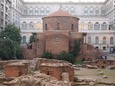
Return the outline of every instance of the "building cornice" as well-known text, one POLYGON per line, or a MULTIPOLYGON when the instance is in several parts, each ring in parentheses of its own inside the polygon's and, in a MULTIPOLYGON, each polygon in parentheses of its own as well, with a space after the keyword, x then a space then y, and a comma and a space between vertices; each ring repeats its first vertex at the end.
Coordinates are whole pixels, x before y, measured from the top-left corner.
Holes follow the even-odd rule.
POLYGON ((37 4, 44 4, 42 5, 51 4, 71 4, 69 5, 73 4, 71 5, 75 4, 79 4, 88 5, 88 4, 95 5, 103 5, 104 3, 103 2, 99 3, 97 2, 93 3, 87 2, 89 3, 79 2, 25 2, 23 3, 28 5, 37 4))

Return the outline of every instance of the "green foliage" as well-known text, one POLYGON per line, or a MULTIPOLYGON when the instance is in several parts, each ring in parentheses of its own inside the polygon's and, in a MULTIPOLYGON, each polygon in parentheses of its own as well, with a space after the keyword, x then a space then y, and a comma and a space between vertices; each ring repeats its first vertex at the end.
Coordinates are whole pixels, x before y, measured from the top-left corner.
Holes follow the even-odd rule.
POLYGON ((13 25, 7 25, 5 28, 5 32, 4 30, 1 34, 2 39, 3 38, 5 38, 3 37, 8 38, 14 41, 15 42, 19 43, 19 45, 21 40, 20 29, 13 25))
POLYGON ((19 59, 23 59, 22 50, 20 47, 21 46, 17 43, 15 43, 16 53, 16 58, 19 59))
POLYGON ((79 39, 79 41, 75 40, 73 48, 70 52, 64 52, 60 53, 60 55, 58 57, 59 60, 63 60, 67 61, 71 63, 74 63, 76 58, 79 54, 80 50, 80 46, 81 44, 79 39))
POLYGON ((80 41, 75 41, 74 44, 74 46, 71 52, 66 52, 64 51, 60 53, 60 54, 56 56, 57 55, 53 56, 53 54, 51 52, 47 51, 42 54, 41 58, 53 59, 53 57, 57 57, 54 59, 69 61, 67 62, 74 63, 76 58, 79 54, 80 50, 80 45, 81 45, 80 41))
POLYGON ((53 59, 53 54, 51 52, 48 51, 44 52, 41 56, 41 58, 53 59))
POLYGON ((0 57, 4 60, 16 59, 15 58, 16 51, 15 44, 12 40, 8 39, 0 39, 0 57))
POLYGON ((82 65, 85 64, 84 61, 76 61, 73 63, 77 65, 78 64, 82 65))
POLYGON ((63 60, 67 61, 71 63, 74 63, 75 59, 75 57, 71 54, 67 52, 63 51, 65 52, 61 52, 58 57, 58 60, 63 60))
POLYGON ((36 41, 36 34, 33 34, 30 36, 29 43, 31 43, 36 41))
POLYGON ((1 32, 0 35, 0 58, 4 60, 17 59, 18 59, 22 58, 22 54, 20 46, 21 37, 20 33, 20 29, 19 29, 13 25, 8 25, 7 27, 6 25, 5 31, 1 32))
POLYGON ((78 56, 81 49, 80 45, 81 46, 80 40, 76 41, 78 40, 75 40, 73 49, 71 49, 73 50, 69 52, 75 57, 77 57, 78 56))

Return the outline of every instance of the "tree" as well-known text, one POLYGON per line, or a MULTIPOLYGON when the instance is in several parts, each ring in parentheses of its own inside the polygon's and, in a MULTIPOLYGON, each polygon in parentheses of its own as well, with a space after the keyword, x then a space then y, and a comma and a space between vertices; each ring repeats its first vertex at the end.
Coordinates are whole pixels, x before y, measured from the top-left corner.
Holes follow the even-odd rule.
POLYGON ((21 49, 20 44, 16 43, 15 42, 16 54, 17 55, 15 55, 17 59, 23 59, 22 51, 22 47, 21 49))
POLYGON ((22 54, 20 46, 21 37, 20 32, 20 28, 19 30, 16 26, 12 25, 8 25, 8 27, 7 25, 4 31, 0 33, 0 58, 4 59, 3 60, 18 59, 22 58, 22 54))
POLYGON ((7 25, 5 28, 5 29, 6 30, 1 33, 1 37, 4 38, 4 37, 7 38, 11 39, 11 40, 20 44, 21 40, 20 29, 15 26, 10 24, 11 25, 7 25))
POLYGON ((16 51, 15 44, 12 40, 8 39, 0 39, 0 58, 3 58, 1 59, 6 60, 15 59, 16 51))
POLYGON ((35 42, 36 40, 36 34, 34 33, 30 36, 29 43, 35 42))
POLYGON ((74 45, 72 51, 69 52, 75 57, 77 57, 78 56, 81 49, 81 45, 80 40, 75 40, 74 45))
POLYGON ((41 58, 53 59, 53 54, 51 52, 48 51, 44 52, 41 56, 41 58))

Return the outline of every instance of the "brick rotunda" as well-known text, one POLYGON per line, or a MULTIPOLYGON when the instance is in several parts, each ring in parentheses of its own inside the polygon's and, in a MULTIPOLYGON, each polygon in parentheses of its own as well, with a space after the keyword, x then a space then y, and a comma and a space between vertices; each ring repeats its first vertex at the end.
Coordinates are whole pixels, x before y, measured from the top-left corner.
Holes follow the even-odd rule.
POLYGON ((58 54, 63 51, 70 52, 68 51, 72 48, 74 40, 79 40, 83 41, 83 34, 79 32, 78 31, 78 25, 79 19, 77 17, 73 16, 70 14, 62 10, 59 10, 47 16, 42 18, 43 20, 43 32, 41 33, 36 33, 36 42, 34 43, 32 43, 31 49, 28 49, 24 50, 24 56, 27 58, 34 58, 39 56, 45 51, 50 51, 54 54, 58 54))

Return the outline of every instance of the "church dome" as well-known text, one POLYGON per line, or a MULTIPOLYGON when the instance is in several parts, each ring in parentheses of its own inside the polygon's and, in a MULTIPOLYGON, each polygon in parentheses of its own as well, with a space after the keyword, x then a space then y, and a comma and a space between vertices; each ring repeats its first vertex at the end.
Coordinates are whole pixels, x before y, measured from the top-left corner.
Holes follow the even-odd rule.
POLYGON ((61 9, 53 13, 48 15, 48 16, 42 18, 54 17, 73 17, 78 18, 68 13, 61 9))

